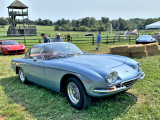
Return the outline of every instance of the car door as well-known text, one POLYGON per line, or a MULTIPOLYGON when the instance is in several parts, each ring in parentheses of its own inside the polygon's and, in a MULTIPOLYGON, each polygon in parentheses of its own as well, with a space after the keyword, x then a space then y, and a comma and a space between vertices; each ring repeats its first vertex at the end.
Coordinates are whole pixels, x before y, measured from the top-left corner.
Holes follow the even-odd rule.
POLYGON ((44 76, 44 72, 45 68, 44 70, 44 65, 41 54, 40 49, 39 47, 32 47, 28 52, 28 53, 25 65, 25 70, 27 79, 35 83, 42 85, 44 85, 45 78, 44 76))

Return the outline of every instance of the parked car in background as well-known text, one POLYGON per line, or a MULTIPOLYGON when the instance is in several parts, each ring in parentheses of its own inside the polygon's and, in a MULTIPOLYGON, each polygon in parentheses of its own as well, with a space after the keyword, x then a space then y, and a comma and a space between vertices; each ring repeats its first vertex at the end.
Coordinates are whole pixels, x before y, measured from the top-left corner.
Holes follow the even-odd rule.
POLYGON ((144 44, 153 43, 157 41, 157 40, 150 35, 143 35, 139 36, 136 40, 136 44, 144 44))
POLYGON ((87 33, 87 34, 84 35, 86 36, 93 36, 95 35, 91 33, 87 33))
POLYGON ((18 59, 13 59, 11 63, 12 68, 19 76, 20 82, 25 83, 29 81, 45 87, 58 92, 64 90, 68 99, 72 106, 77 109, 81 109, 86 108, 90 105, 91 97, 103 97, 113 95, 127 90, 132 87, 135 82, 139 79, 143 79, 145 75, 142 71, 141 63, 135 61, 135 60, 125 57, 116 55, 106 54, 98 54, 84 53, 77 47, 71 43, 60 42, 56 43, 46 43, 35 45, 29 49, 26 53, 24 58, 18 59))
POLYGON ((18 41, 10 40, 3 40, 1 41, 0 42, 0 52, 5 55, 10 54, 21 54, 26 52, 26 48, 25 45, 23 45, 17 42, 18 41))
POLYGON ((129 33, 132 35, 137 35, 138 34, 138 30, 136 29, 132 31, 129 33))

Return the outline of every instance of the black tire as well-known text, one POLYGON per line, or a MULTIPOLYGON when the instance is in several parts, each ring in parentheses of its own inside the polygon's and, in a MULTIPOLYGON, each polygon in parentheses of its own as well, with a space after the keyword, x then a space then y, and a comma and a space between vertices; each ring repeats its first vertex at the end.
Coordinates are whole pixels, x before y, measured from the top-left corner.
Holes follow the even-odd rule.
POLYGON ((1 51, 2 56, 3 55, 5 55, 3 51, 3 48, 1 51))
POLYGON ((26 77, 23 69, 21 68, 20 67, 18 72, 20 81, 20 82, 26 84, 28 83, 28 81, 26 77))
POLYGON ((82 109, 88 108, 89 104, 90 106, 91 100, 91 99, 86 92, 84 87, 80 81, 76 78, 74 77, 72 77, 67 80, 65 89, 67 98, 71 105, 75 108, 79 110, 82 109))

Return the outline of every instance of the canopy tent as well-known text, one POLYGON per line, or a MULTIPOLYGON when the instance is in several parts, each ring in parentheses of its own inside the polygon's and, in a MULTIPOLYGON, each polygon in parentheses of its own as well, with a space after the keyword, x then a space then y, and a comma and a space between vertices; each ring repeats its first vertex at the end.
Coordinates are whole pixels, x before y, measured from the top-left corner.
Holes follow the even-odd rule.
POLYGON ((146 26, 145 28, 148 29, 156 29, 160 28, 160 21, 153 23, 146 26))

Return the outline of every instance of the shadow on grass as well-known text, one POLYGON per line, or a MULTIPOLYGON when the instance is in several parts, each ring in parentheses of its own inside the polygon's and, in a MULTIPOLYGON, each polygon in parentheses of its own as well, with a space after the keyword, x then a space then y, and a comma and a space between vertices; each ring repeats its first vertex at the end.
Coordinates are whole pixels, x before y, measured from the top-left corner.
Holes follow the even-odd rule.
POLYGON ((113 96, 105 98, 99 98, 93 99, 91 105, 88 109, 82 110, 77 110, 71 107, 71 106, 68 102, 64 94, 65 93, 57 93, 39 86, 31 83, 27 84, 29 85, 21 84, 19 80, 18 76, 14 76, 12 77, 4 78, 0 79, 0 84, 4 89, 4 93, 11 98, 10 104, 14 104, 15 103, 20 105, 24 107, 27 112, 36 119, 62 119, 66 120, 67 119, 104 119, 111 120, 117 117, 123 117, 130 108, 132 106, 137 102, 137 98, 134 95, 127 92, 124 92, 120 94, 113 96))

